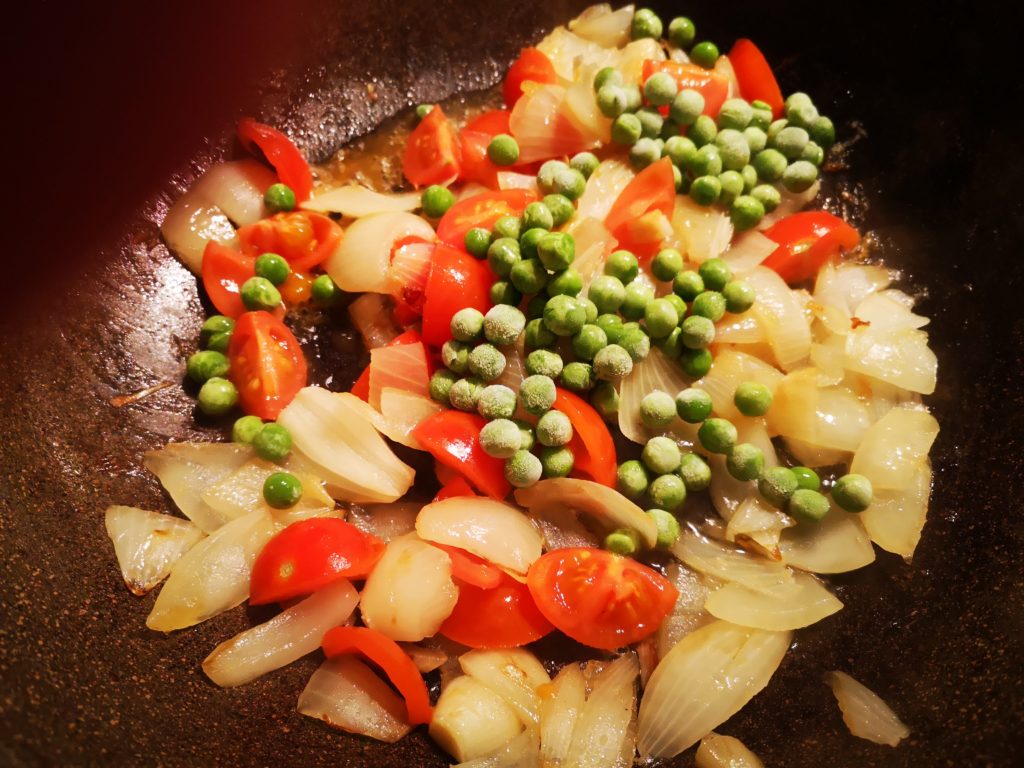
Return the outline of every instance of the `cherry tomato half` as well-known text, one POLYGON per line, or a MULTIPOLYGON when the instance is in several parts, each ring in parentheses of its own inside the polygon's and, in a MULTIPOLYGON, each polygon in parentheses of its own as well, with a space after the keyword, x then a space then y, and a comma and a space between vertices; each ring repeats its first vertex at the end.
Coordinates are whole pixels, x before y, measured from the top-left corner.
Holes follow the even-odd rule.
POLYGON ((275 253, 286 259, 293 270, 305 271, 322 262, 335 251, 343 236, 342 228, 330 218, 318 213, 303 211, 281 213, 240 228, 238 234, 243 253, 253 258, 267 252, 275 253))
POLYGON ((240 294, 242 284, 255 275, 254 258, 214 241, 209 241, 204 251, 201 271, 203 285, 206 292, 217 311, 226 316, 236 318, 243 314, 246 310, 240 294))
POLYGON ((432 256, 432 266, 426 283, 423 306, 422 335, 425 344, 435 347, 440 347, 451 338, 450 323, 455 313, 463 308, 472 307, 484 313, 491 307, 490 290, 494 280, 494 275, 485 261, 475 259, 467 253, 440 243, 435 249, 432 256))
POLYGON ((783 218, 764 231, 766 236, 780 245, 768 256, 762 265, 775 271, 788 283, 792 284, 813 278, 828 260, 856 246, 860 241, 859 233, 842 219, 825 211, 805 211, 783 218))
POLYGON ((466 198, 457 202, 447 211, 438 224, 437 234, 440 242, 464 251, 466 234, 471 228, 480 227, 490 230, 499 219, 505 216, 521 216, 528 204, 537 200, 537 196, 533 191, 518 189, 483 193, 466 198))
POLYGON ((276 419, 280 412, 307 383, 307 365, 301 348, 296 338, 282 321, 263 311, 244 313, 238 318, 229 344, 228 355, 231 364, 229 376, 238 389, 240 405, 245 412, 267 420, 276 419))
POLYGON ((573 437, 568 445, 574 455, 574 472, 582 473, 597 482, 610 487, 615 487, 617 478, 617 462, 614 442, 606 423, 592 406, 580 397, 558 387, 553 408, 567 414, 573 429, 573 437))
POLYGON ((504 572, 500 572, 500 583, 493 587, 483 588, 464 582, 459 583, 459 598, 453 611, 440 628, 440 633, 454 641, 473 648, 506 648, 519 647, 539 639, 551 632, 554 628, 538 608, 527 585, 521 583, 504 572))
POLYGON ((461 164, 461 151, 458 139, 454 129, 439 105, 435 105, 410 134, 403 155, 403 171, 407 179, 416 187, 448 183, 459 176, 461 164))
POLYGON ((287 136, 276 129, 249 118, 243 118, 237 126, 237 134, 243 147, 251 153, 261 152, 274 168, 281 182, 289 186, 295 194, 296 202, 303 202, 311 196, 313 182, 311 169, 305 159, 294 144, 287 136))
POLYGON ((540 83, 558 83, 558 78, 550 59, 537 48, 523 48, 519 57, 511 66, 506 76, 502 90, 505 103, 510 109, 523 94, 522 86, 524 82, 529 81, 540 83))

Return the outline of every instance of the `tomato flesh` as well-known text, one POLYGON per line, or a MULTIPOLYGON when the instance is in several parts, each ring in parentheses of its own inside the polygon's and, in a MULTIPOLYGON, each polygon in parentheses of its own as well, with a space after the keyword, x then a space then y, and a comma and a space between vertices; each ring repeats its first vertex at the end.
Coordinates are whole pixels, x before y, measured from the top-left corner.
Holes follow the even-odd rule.
POLYGON ((614 442, 606 423, 592 406, 580 397, 561 388, 557 388, 553 408, 567 414, 573 429, 573 436, 568 445, 574 456, 574 474, 581 473, 597 482, 610 487, 615 487, 617 478, 617 462, 614 442))
POLYGON ((506 216, 521 216, 528 204, 537 200, 537 195, 529 190, 514 189, 509 190, 483 193, 466 198, 455 203, 440 220, 437 231, 440 242, 457 249, 464 250, 466 233, 473 228, 479 227, 491 230, 499 219, 506 216))
POLYGON ((255 275, 255 259, 214 241, 209 241, 204 251, 201 271, 203 286, 212 303, 219 313, 232 318, 237 318, 246 311, 240 293, 242 284, 255 275))
MULTIPOLYGON (((729 83, 727 77, 719 71, 706 69, 698 65, 671 61, 662 61, 646 60, 643 65, 643 79, 644 83, 654 72, 667 72, 675 79, 679 90, 687 89, 696 90, 704 97, 705 103, 704 114, 716 118, 728 94, 729 83)), ((668 107, 661 107, 662 114, 668 114, 668 107)))
POLYGON ((440 347, 451 338, 450 322, 455 313, 463 308, 472 307, 484 313, 491 307, 490 290, 494 280, 494 275, 485 261, 478 260, 463 251, 440 243, 435 249, 432 258, 432 265, 424 293, 422 335, 425 344, 435 347, 440 347))
POLYGON ((550 60, 543 52, 536 48, 531 47, 522 49, 519 57, 511 66, 506 76, 503 86, 503 97, 506 104, 509 108, 513 107, 518 100, 523 94, 523 83, 527 81, 539 83, 558 83, 558 78, 553 65, 550 60))
POLYGON ((671 220, 673 214, 676 194, 674 176, 670 159, 665 157, 650 165, 632 179, 617 197, 605 219, 605 226, 619 242, 619 247, 629 250, 640 256, 648 255, 659 247, 660 241, 639 240, 636 223, 655 211, 671 220))
POLYGON ((487 454, 480 445, 479 434, 486 421, 478 415, 454 410, 446 410, 433 415, 421 422, 413 431, 413 437, 440 463, 457 472, 483 493, 495 499, 505 499, 512 487, 504 477, 504 462, 487 454))
MULTIPOLYGON (((480 589, 489 589, 499 586, 505 573, 501 569, 476 555, 459 548, 434 542, 433 545, 449 555, 451 562, 452 577, 461 583, 469 584, 480 589)), ((471 491, 470 495, 476 496, 471 491)))
POLYGON ((771 106, 774 119, 782 115, 784 103, 781 90, 769 64, 763 54, 750 39, 738 39, 728 54, 728 58, 734 70, 742 97, 748 101, 760 100, 771 106))
POLYGON ((535 641, 551 632, 555 628, 538 608, 528 586, 499 570, 500 578, 499 583, 492 587, 484 588, 465 582, 459 583, 459 597, 454 610, 441 626, 440 633, 454 641, 473 648, 508 648, 519 647, 535 641))
POLYGON ((420 122, 409 136, 403 155, 403 171, 407 179, 417 188, 434 184, 445 184, 459 177, 461 162, 461 150, 456 133, 439 105, 434 105, 430 111, 420 122))
POLYGON ((258 122, 250 118, 243 118, 237 126, 237 134, 241 143, 246 150, 255 154, 257 150, 262 153, 275 170, 281 182, 290 187, 295 194, 296 202, 303 202, 311 196, 313 182, 311 169, 305 159, 291 140, 284 134, 270 126, 258 122))
POLYGON ((254 258, 265 252, 275 253, 286 259, 293 270, 306 271, 319 264, 332 254, 339 244, 343 235, 341 227, 330 218, 318 213, 303 211, 283 212, 241 228, 237 232, 243 253, 254 258))
POLYGON ((267 420, 276 419, 280 412, 307 383, 307 365, 298 341, 282 321, 263 311, 243 313, 237 320, 228 349, 228 357, 231 365, 229 376, 238 389, 240 405, 245 412, 267 420))
POLYGON ((841 218, 824 211, 805 211, 785 217, 764 231, 765 236, 777 243, 777 247, 762 264, 776 271, 789 285, 813 278, 825 263, 839 254, 855 247, 860 241, 860 233, 841 218))
POLYGON ((445 483, 432 500, 432 502, 441 501, 448 498, 459 497, 472 497, 477 495, 467 481, 462 476, 455 476, 445 483))
MULTIPOLYGON (((366 402, 369 402, 370 383, 371 365, 368 364, 353 384, 350 390, 350 392, 366 402)), ((387 346, 400 346, 418 343, 422 341, 420 334, 414 329, 409 329, 393 339, 387 346)))

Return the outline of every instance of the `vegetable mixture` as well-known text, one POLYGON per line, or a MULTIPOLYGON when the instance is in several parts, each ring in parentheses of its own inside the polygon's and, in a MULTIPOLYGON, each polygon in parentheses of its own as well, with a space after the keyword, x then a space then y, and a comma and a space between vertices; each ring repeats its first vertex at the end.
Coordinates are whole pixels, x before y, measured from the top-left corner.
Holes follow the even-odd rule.
MULTIPOLYGON (((326 658, 299 697, 298 711, 338 728, 391 743, 421 724, 452 758, 467 766, 628 766, 636 759, 673 757, 695 745, 700 766, 762 765, 740 741, 714 732, 768 684, 799 630, 843 608, 820 575, 849 572, 872 563, 876 546, 910 560, 924 526, 931 481, 928 454, 939 427, 920 399, 936 388, 936 363, 911 296, 892 286, 897 274, 871 261, 859 232, 841 217, 813 208, 838 130, 806 93, 784 94, 760 49, 744 38, 724 53, 685 16, 664 21, 649 10, 598 5, 520 53, 501 85, 503 106, 453 121, 439 103, 417 106, 400 160, 407 191, 343 182, 326 168, 312 169, 285 134, 248 118, 238 125, 239 140, 254 158, 216 164, 169 211, 162 229, 167 243, 200 279, 213 309, 185 366, 201 413, 222 422, 231 442, 169 444, 145 460, 186 519, 118 505, 107 510, 106 524, 128 587, 141 596, 166 579, 146 622, 156 632, 183 630, 243 603, 280 605, 277 616, 222 643, 202 663, 218 686, 239 686, 320 649, 326 658), (347 315, 369 349, 369 363, 346 393, 312 383, 304 352, 289 325, 311 312, 327 325, 347 315), (553 632, 579 644, 581 661, 558 666, 528 646, 553 632), (416 502, 414 461, 415 452, 430 454, 439 490, 429 503, 416 502)), ((855 735, 894 746, 909 732, 882 700, 841 670, 826 676, 855 735)))

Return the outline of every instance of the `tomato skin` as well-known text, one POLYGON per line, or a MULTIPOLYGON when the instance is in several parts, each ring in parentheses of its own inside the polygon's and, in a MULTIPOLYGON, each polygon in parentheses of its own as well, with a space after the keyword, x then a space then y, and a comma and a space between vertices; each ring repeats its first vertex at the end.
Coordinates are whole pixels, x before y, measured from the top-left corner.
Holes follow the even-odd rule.
POLYGON ((620 247, 642 256, 651 252, 651 243, 636 242, 632 236, 635 222, 655 210, 671 220, 674 210, 676 193, 671 161, 665 157, 650 165, 634 177, 621 192, 613 204, 604 222, 606 227, 619 242, 620 247))
POLYGON ((250 604, 259 605, 283 601, 310 594, 342 578, 356 579, 365 578, 382 555, 385 545, 383 541, 342 520, 334 518, 313 518, 291 524, 275 536, 267 543, 254 562, 250 583, 250 604))
POLYGON ((537 195, 530 190, 512 189, 508 190, 483 193, 466 198, 457 202, 447 211, 438 224, 437 232, 440 242, 460 250, 465 250, 465 235, 471 228, 478 227, 492 229, 497 220, 505 216, 521 216, 528 204, 537 200, 537 195))
POLYGON ((813 278, 825 263, 840 253, 852 249, 861 241, 859 233, 842 219, 825 211, 805 211, 783 218, 764 231, 764 235, 780 245, 768 256, 762 265, 776 271, 789 285, 813 278))
MULTIPOLYGON (((643 79, 644 83, 654 72, 666 72, 675 78, 679 90, 690 89, 700 92, 705 100, 704 114, 713 118, 717 117, 722 105, 727 98, 729 85, 727 77, 717 70, 709 70, 694 64, 664 61, 645 60, 643 66, 643 79)), ((668 108, 661 107, 662 114, 668 115, 668 108)))
POLYGON ((211 240, 204 250, 201 275, 204 287, 211 301, 218 312, 228 317, 237 318, 246 311, 240 295, 241 284, 255 275, 254 267, 255 259, 226 246, 211 240))
POLYGON ((420 122, 409 136, 403 155, 403 173, 416 188, 437 184, 445 184, 459 177, 461 165, 461 150, 458 138, 454 129, 439 105, 434 105, 430 111, 420 122))
POLYGON ((512 487, 504 477, 504 462, 485 453, 479 442, 479 433, 487 421, 476 414, 452 410, 446 410, 433 415, 421 422, 413 431, 413 437, 439 462, 456 471, 478 489, 494 499, 505 499, 512 487))
POLYGON ((495 278, 486 261, 478 260, 461 250, 440 243, 434 250, 432 266, 424 293, 422 336, 425 344, 435 347, 440 347, 451 338, 450 323, 454 314, 463 308, 472 307, 484 313, 491 307, 490 290, 495 278))
POLYGON ((463 477, 457 475, 446 482, 432 500, 432 503, 449 498, 458 497, 475 497, 477 495, 469 484, 463 477))
POLYGON ((506 109, 494 109, 482 113, 472 120, 467 123, 464 130, 473 131, 487 134, 492 137, 499 134, 510 134, 510 111, 506 109))
POLYGON ((365 627, 341 626, 329 630, 323 638, 322 647, 327 658, 349 653, 358 653, 379 667, 385 674, 405 700, 408 722, 412 725, 429 723, 432 718, 432 710, 426 686, 414 662, 395 642, 380 632, 365 627))
POLYGON ((465 129, 459 134, 462 148, 462 165, 459 180, 479 183, 494 190, 498 190, 498 179, 497 175, 502 169, 492 162, 487 153, 487 148, 494 135, 491 134, 465 129))
POLYGON ((511 66, 506 76, 502 90, 505 103, 511 109, 523 94, 522 86, 525 81, 530 81, 540 83, 558 83, 558 78, 552 63, 545 54, 535 47, 523 48, 519 57, 511 66))
MULTIPOLYGON (((448 554, 451 561, 452 577, 462 584, 468 584, 483 590, 495 588, 502 583, 502 579, 505 575, 503 571, 482 558, 457 547, 431 542, 432 545, 448 554)), ((476 496, 470 491, 470 496, 476 496)))
POLYGON ((574 474, 581 473, 597 482, 610 487, 615 487, 617 479, 617 462, 614 442, 606 423, 592 406, 577 395, 560 388, 556 388, 556 397, 553 408, 567 414, 573 429, 573 437, 568 445, 574 455, 574 474))
POLYGON ((473 648, 510 648, 523 646, 549 634, 554 628, 537 607, 528 587, 507 574, 500 572, 500 583, 493 587, 484 589, 464 582, 459 584, 459 598, 454 610, 441 626, 439 633, 454 641, 473 648))
POLYGON ((280 213, 238 229, 238 235, 243 253, 255 258, 265 252, 277 253, 286 259, 293 270, 306 271, 319 264, 334 252, 343 237, 343 231, 337 223, 328 217, 318 213, 303 211, 293 211, 280 213))
MULTIPOLYGON (((370 373, 371 365, 368 364, 353 384, 349 392, 368 403, 369 393, 370 373)), ((414 329, 410 329, 405 331, 390 342, 385 346, 398 346, 419 343, 422 339, 418 331, 414 329)))
POLYGON ((784 102, 781 90, 769 64, 763 54, 750 39, 738 39, 727 56, 736 76, 741 96, 748 101, 761 100, 771 106, 774 119, 782 115, 784 102))
POLYGON ((560 631, 581 643, 598 649, 611 650, 637 642, 652 634, 674 607, 678 592, 670 582, 654 570, 634 560, 596 548, 579 547, 554 550, 544 555, 531 566, 527 578, 528 587, 541 613, 560 631))
POLYGON ((240 406, 247 413, 268 420, 275 420, 280 412, 307 383, 307 364, 298 341, 284 323, 267 312, 245 312, 237 319, 228 349, 228 357, 231 364, 229 376, 238 389, 240 406))
POLYGON ((281 182, 289 186, 295 194, 297 202, 303 202, 311 196, 313 182, 311 169, 305 159, 294 144, 286 135, 270 126, 258 122, 251 118, 243 118, 237 125, 237 134, 242 145, 248 152, 256 154, 257 148, 274 168, 281 182))

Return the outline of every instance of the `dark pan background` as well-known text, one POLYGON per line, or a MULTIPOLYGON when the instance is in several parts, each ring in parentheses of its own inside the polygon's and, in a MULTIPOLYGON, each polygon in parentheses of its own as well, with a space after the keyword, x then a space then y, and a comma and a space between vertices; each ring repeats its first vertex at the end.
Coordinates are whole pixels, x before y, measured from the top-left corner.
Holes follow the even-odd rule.
MULTIPOLYGON (((312 657, 239 690, 219 691, 200 673, 199 662, 213 646, 263 615, 242 610, 166 638, 143 627, 152 597, 136 600, 122 587, 103 527, 102 509, 113 502, 167 509, 168 501, 140 466, 141 453, 170 439, 211 438, 217 425, 195 424, 180 378, 203 314, 194 279, 160 245, 154 225, 170 199, 213 158, 233 153, 231 126, 241 114, 255 114, 284 127, 315 160, 406 105, 493 84, 519 48, 585 5, 568 0, 500 2, 266 2, 35 3, 4 20, 4 275, 0 361, 0 766, 441 766, 446 762, 421 732, 397 746, 381 746, 332 732, 294 713, 295 698, 317 661, 312 657), (115 410, 108 399, 165 380, 175 384, 140 403, 115 410), (375 102, 364 85, 376 82, 375 102)), ((835 579, 846 610, 802 633, 769 688, 720 730, 740 737, 771 766, 1019 766, 1024 722, 1021 477, 1024 437, 1022 356, 1024 216, 1020 10, 1014 5, 797 2, 658 3, 665 18, 684 11, 726 49, 737 36, 753 36, 776 66, 784 90, 807 89, 849 136, 850 120, 860 120, 869 136, 854 149, 846 188, 868 202, 863 225, 879 234, 888 259, 920 287, 940 365, 940 389, 930 401, 944 427, 933 455, 936 472, 930 519, 912 568, 887 554, 863 572, 835 579), (833 667, 850 672, 884 696, 914 731, 895 751, 850 737, 821 675, 833 667)), ((334 372, 337 388, 352 380, 355 358, 334 372)))

